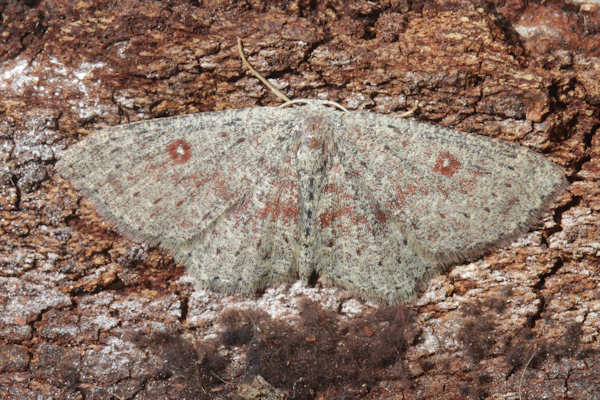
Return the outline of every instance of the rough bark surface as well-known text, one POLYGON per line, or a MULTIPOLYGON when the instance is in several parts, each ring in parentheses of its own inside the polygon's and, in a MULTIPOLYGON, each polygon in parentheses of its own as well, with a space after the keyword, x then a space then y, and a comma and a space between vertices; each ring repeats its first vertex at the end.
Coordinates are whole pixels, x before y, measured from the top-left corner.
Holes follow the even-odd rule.
POLYGON ((530 399, 553 398, 587 399, 600 397, 600 133, 600 7, 596 2, 454 1, 422 2, 394 1, 148 1, 8 1, 0 2, 0 397, 10 399, 144 399, 281 398, 452 399, 459 398, 530 399), (194 291, 187 275, 165 252, 125 239, 97 215, 91 204, 53 171, 61 150, 98 128, 160 116, 277 104, 278 100, 242 67, 235 48, 235 36, 243 37, 250 62, 291 98, 326 98, 349 107, 394 115, 419 104, 414 118, 460 130, 482 134, 525 145, 564 167, 571 185, 542 222, 519 240, 468 265, 458 266, 432 280, 426 291, 412 303, 393 307, 365 303, 331 287, 281 286, 251 298, 194 291))

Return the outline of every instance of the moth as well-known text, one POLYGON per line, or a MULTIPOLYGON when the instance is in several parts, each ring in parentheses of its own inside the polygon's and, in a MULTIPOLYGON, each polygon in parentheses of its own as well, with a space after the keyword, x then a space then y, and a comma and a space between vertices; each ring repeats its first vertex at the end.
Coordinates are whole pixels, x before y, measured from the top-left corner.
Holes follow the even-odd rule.
POLYGON ((94 132, 64 152, 56 168, 94 203, 98 211, 128 237, 167 249, 178 263, 185 265, 200 287, 223 292, 253 293, 269 286, 300 279, 310 282, 318 279, 348 289, 362 297, 390 303, 411 299, 443 267, 478 257, 496 246, 510 242, 533 225, 567 185, 562 169, 535 152, 513 144, 411 120, 366 112, 347 111, 329 106, 330 102, 302 100, 303 104, 286 107, 262 107, 201 113, 149 120, 117 126, 94 132))

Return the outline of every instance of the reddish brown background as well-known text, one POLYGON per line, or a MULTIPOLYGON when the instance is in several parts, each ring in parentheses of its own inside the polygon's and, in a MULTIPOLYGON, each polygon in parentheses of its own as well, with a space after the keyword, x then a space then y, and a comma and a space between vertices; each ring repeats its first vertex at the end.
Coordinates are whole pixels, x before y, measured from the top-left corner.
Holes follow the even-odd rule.
POLYGON ((600 398, 600 290, 600 122, 600 5, 591 1, 346 1, 58 1, 9 1, 0 1, 0 397, 10 399, 161 399, 260 398, 260 393, 285 398, 483 399, 600 398), (415 119, 519 143, 543 154, 565 168, 571 185, 544 220, 518 241, 471 264, 459 266, 432 281, 429 289, 412 303, 390 308, 353 299, 345 292, 329 288, 280 287, 254 299, 194 292, 183 270, 164 252, 129 241, 115 233, 52 167, 63 149, 96 129, 130 121, 188 113, 276 104, 277 100, 243 69, 234 47, 236 35, 243 38, 251 63, 292 98, 317 97, 337 101, 349 108, 399 114, 419 101, 415 119))

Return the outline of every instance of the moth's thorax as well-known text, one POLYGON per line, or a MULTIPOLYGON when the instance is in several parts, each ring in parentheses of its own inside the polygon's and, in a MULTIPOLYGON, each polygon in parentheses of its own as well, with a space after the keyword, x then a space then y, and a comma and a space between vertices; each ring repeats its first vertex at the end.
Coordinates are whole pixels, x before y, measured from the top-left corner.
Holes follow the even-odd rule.
POLYGON ((300 122, 296 125, 298 141, 297 156, 299 167, 307 172, 313 173, 322 169, 327 160, 327 154, 331 151, 332 143, 333 127, 330 121, 320 115, 314 115, 300 122))

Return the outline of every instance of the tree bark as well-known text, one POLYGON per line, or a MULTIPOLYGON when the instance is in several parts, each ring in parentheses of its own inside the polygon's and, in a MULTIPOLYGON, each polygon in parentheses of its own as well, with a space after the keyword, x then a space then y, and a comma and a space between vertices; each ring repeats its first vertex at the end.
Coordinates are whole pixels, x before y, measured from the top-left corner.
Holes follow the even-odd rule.
POLYGON ((0 252, 0 397, 10 399, 141 399, 282 398, 451 399, 462 398, 521 399, 555 398, 596 399, 600 392, 599 326, 600 234, 600 7, 595 2, 455 1, 421 2, 393 1, 182 1, 8 1, 0 2, 0 252), (430 281, 423 294, 405 305, 388 306, 362 301, 345 291, 317 283, 313 288, 297 284, 272 288, 253 298, 194 290, 190 277, 165 251, 121 237, 68 182, 57 175, 53 167, 62 150, 99 128, 156 117, 278 104, 279 100, 244 69, 237 54, 236 37, 242 37, 250 63, 290 98, 332 99, 350 109, 398 115, 418 104, 414 119, 520 144, 542 154, 565 169, 570 186, 535 227, 518 240, 470 264, 456 266, 430 281))

